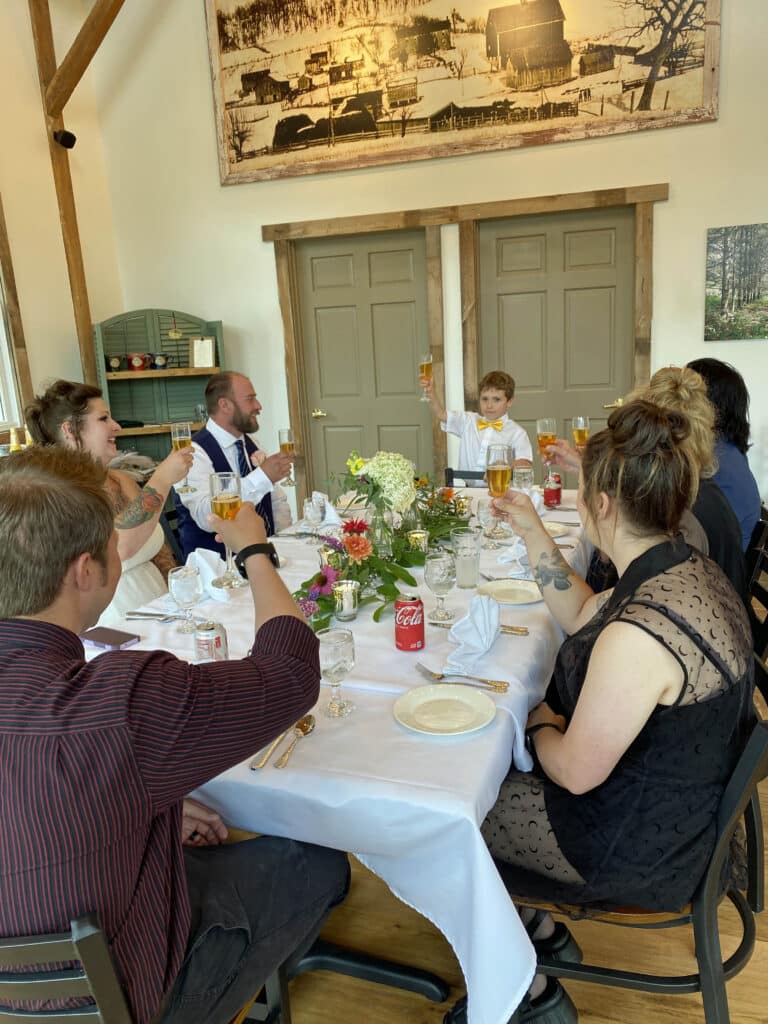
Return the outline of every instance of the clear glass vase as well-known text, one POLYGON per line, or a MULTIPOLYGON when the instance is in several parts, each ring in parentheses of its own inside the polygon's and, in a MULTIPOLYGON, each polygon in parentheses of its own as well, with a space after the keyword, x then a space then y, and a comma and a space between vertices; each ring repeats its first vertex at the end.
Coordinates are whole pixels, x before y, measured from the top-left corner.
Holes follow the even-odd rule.
POLYGON ((384 558, 392 556, 393 515, 389 509, 382 509, 375 512, 372 518, 370 526, 370 539, 379 556, 384 558))

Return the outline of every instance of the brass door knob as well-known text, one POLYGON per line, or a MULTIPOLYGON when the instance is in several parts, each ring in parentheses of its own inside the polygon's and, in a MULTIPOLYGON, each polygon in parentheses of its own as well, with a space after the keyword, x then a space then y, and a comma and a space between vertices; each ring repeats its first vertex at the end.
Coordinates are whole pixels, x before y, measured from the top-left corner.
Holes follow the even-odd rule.
POLYGON ((603 409, 613 409, 622 407, 624 403, 624 398, 619 396, 614 402, 603 405, 603 409))
POLYGON ((327 418, 327 413, 319 408, 314 408, 311 413, 311 416, 316 419, 323 418, 327 418))

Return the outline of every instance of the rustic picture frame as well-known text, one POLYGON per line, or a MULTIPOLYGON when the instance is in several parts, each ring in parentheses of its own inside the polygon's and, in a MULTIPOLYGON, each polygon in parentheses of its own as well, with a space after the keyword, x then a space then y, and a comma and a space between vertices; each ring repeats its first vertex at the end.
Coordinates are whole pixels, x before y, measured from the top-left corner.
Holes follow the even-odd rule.
POLYGON ((497 8, 477 0, 455 5, 447 0, 432 0, 417 6, 410 0, 282 0, 205 0, 221 179, 223 185, 595 137, 717 119, 721 0, 552 0, 514 0, 497 8))

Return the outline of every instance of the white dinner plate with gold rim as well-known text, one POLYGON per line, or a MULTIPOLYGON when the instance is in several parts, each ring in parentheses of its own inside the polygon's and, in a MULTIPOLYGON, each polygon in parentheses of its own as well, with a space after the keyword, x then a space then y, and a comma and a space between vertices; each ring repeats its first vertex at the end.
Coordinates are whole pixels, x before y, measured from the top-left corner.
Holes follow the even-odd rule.
POLYGON ((536 603, 544 600, 537 584, 533 581, 509 578, 489 581, 476 588, 478 594, 490 596, 501 604, 510 605, 519 605, 536 603))
POLYGON ((468 686, 447 683, 416 687, 399 697, 395 702, 393 709, 395 719, 410 730, 429 735, 461 735, 481 729, 492 721, 496 713, 496 706, 486 693, 468 686))
MULTIPOLYGON (((549 521, 545 521, 543 524, 546 531, 550 537, 555 538, 566 536, 571 528, 569 525, 561 522, 549 521)), ((573 524, 574 527, 577 524, 573 524)))

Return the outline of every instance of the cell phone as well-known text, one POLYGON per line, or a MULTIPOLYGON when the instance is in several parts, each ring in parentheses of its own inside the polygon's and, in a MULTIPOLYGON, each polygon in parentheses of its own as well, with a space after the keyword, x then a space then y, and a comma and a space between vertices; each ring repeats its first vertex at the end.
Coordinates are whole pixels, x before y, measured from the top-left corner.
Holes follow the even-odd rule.
POLYGON ((141 638, 138 634, 131 633, 107 627, 94 627, 80 634, 81 641, 88 645, 106 650, 118 650, 127 648, 139 642, 141 638))

